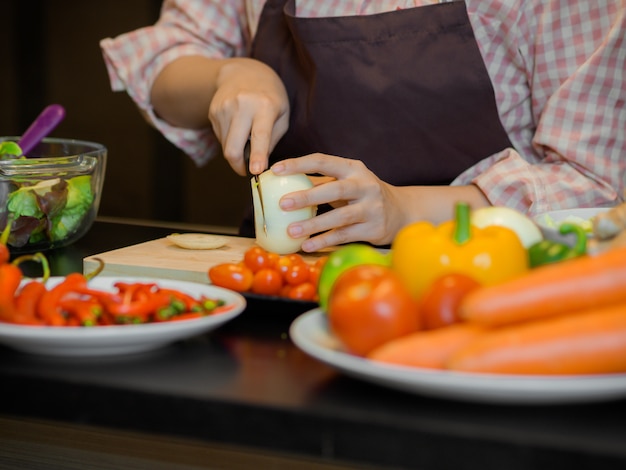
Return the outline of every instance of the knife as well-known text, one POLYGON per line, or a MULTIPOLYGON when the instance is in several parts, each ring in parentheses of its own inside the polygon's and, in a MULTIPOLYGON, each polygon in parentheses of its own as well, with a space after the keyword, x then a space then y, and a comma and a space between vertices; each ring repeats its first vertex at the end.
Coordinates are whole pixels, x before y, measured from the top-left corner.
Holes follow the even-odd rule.
POLYGON ((260 176, 251 174, 249 168, 251 145, 249 138, 244 147, 244 151, 243 155, 246 172, 248 176, 254 178, 260 203, 261 213, 263 220, 263 229, 265 234, 267 235, 267 228, 264 210, 264 206, 260 184, 259 177, 260 176))

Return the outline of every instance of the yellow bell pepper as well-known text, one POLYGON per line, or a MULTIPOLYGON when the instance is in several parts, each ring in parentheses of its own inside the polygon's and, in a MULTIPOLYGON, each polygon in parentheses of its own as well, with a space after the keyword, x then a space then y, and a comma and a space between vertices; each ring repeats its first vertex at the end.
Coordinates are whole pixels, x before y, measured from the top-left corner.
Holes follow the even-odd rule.
POLYGON ((478 228, 470 224, 470 207, 465 203, 457 203, 455 220, 445 222, 436 227, 431 223, 423 221, 410 224, 399 231, 392 244, 391 255, 391 266, 403 280, 414 297, 419 300, 430 285, 438 278, 449 273, 461 273, 471 277, 483 285, 492 285, 509 279, 524 273, 529 269, 527 252, 516 233, 509 228, 497 226, 478 228))

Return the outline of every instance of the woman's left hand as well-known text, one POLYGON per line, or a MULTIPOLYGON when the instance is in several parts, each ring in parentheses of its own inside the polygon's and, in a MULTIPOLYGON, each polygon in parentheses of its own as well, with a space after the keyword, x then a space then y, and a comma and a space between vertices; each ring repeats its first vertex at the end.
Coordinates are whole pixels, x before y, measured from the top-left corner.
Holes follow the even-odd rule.
POLYGON ((363 241, 378 245, 390 244, 398 230, 406 223, 398 193, 398 188, 384 182, 371 172, 361 161, 316 153, 301 157, 281 161, 272 166, 272 171, 277 174, 288 174, 299 173, 324 175, 312 189, 287 194, 280 200, 282 210, 296 210, 304 207, 330 204, 334 209, 305 221, 293 223, 288 227, 288 232, 292 237, 313 236, 302 244, 302 250, 308 252, 318 251, 326 247, 358 241, 363 241))

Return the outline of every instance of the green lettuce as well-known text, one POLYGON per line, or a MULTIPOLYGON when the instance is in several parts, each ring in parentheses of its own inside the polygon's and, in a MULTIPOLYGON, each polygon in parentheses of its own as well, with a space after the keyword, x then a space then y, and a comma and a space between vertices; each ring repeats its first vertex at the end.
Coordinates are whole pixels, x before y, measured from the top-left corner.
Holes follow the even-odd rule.
POLYGON ((67 182, 67 197, 65 206, 62 210, 52 217, 51 221, 50 238, 54 241, 63 239, 69 234, 77 230, 86 214, 88 213, 92 205, 94 198, 91 186, 91 175, 84 175, 71 178, 67 182))
POLYGON ((91 185, 91 175, 82 175, 66 179, 57 178, 41 181, 34 185, 23 185, 9 194, 7 201, 7 210, 14 216, 14 224, 10 240, 13 246, 23 246, 28 243, 35 243, 48 240, 53 242, 62 240, 78 229, 84 218, 90 210, 94 200, 94 196, 91 185))
POLYGON ((0 159, 12 159, 22 156, 22 150, 19 145, 15 142, 11 141, 2 141, 0 144, 0 159))

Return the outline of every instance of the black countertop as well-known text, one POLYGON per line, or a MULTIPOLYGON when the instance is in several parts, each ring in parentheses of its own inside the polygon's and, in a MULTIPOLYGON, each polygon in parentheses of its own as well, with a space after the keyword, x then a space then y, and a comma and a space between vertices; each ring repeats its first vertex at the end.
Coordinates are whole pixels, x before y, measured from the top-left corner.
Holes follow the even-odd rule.
MULTIPOLYGON (((300 313, 275 302, 252 302, 242 315, 219 329, 151 353, 111 359, 59 359, 28 355, 0 347, 0 378, 3 389, 0 414, 17 419, 39 419, 148 433, 154 435, 294 454, 331 462, 394 468, 445 469, 599 469, 626 468, 626 400, 590 404, 537 406, 481 405, 408 394, 349 378, 305 355, 291 343, 287 333, 291 321, 300 313)), ((82 270, 82 257, 167 235, 172 229, 97 221, 89 233, 74 245, 48 254, 55 274, 82 270)))

